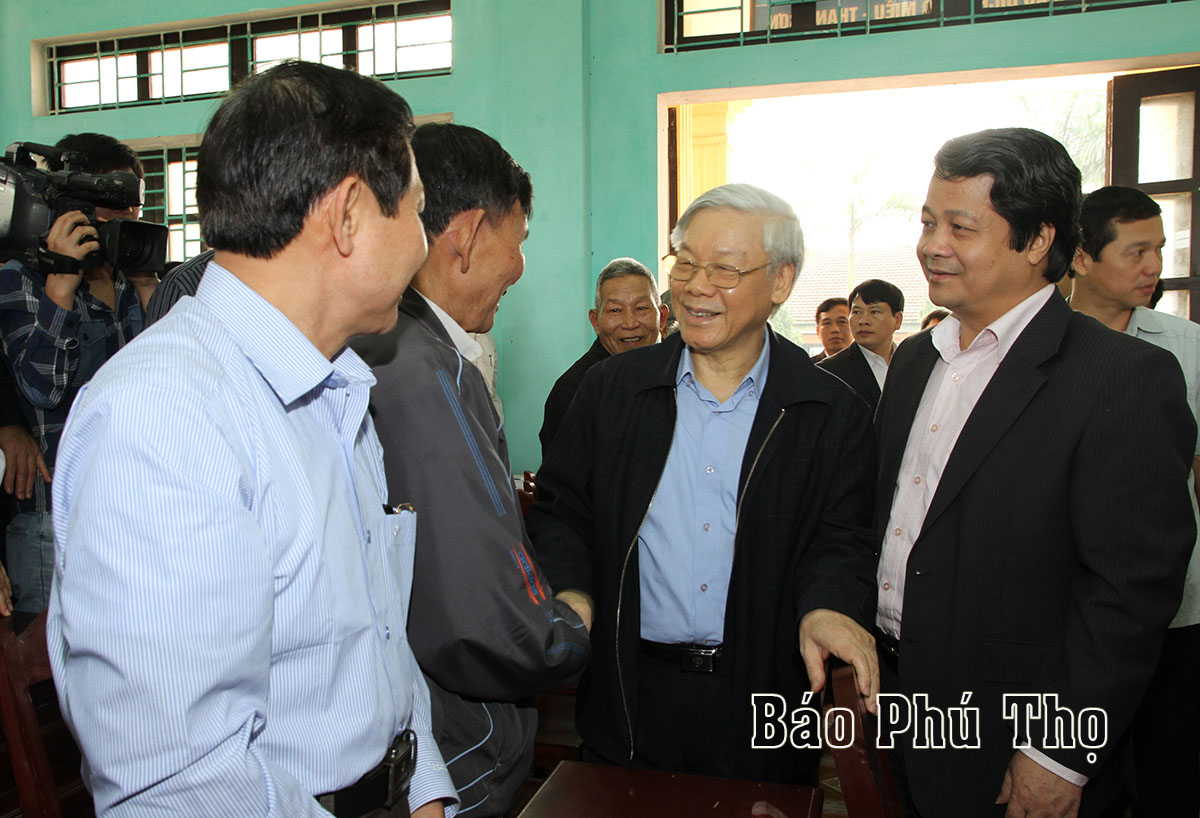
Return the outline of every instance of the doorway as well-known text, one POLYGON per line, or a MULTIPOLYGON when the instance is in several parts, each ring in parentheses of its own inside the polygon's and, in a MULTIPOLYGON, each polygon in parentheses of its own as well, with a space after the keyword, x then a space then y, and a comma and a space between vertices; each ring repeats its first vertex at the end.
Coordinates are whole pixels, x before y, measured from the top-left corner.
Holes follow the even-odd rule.
POLYGON ((914 86, 684 102, 666 107, 667 195, 663 253, 670 226, 693 198, 711 187, 728 182, 748 182, 768 189, 793 204, 805 233, 806 264, 789 302, 771 321, 776 330, 816 352, 815 308, 824 298, 846 295, 855 284, 872 277, 891 281, 905 293, 905 319, 897 340, 919 328, 920 319, 933 308, 914 250, 920 231, 919 214, 937 148, 950 137, 990 127, 1021 126, 1039 129, 1062 141, 1080 168, 1085 193, 1112 181, 1142 186, 1163 205, 1168 235, 1163 276, 1168 291, 1157 308, 1186 317, 1200 318, 1200 297, 1190 297, 1200 284, 1191 247, 1198 210, 1191 206, 1197 183, 1195 97, 1200 85, 1200 68, 1115 75, 1113 71, 936 84, 928 79, 914 86), (1122 121, 1113 123, 1109 109, 1121 112, 1122 121))

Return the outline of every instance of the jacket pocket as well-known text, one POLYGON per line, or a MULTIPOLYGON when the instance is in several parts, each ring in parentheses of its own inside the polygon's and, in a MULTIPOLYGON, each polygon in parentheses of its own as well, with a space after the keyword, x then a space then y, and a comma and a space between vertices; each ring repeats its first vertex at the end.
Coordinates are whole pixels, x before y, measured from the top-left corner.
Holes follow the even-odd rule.
POLYGON ((1045 663, 1053 646, 1044 643, 992 640, 985 640, 983 644, 983 675, 984 681, 1023 685, 1028 685, 1045 663))

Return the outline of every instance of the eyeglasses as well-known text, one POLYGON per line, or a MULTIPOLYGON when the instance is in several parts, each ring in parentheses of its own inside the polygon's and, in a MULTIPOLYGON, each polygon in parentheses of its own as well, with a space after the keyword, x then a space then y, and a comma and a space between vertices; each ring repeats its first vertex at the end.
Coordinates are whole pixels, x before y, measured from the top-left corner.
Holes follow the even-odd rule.
POLYGON ((703 270, 711 284, 716 287, 727 289, 735 288, 740 282, 742 277, 749 274, 768 267, 770 262, 745 270, 740 269, 733 265, 718 263, 699 264, 688 259, 669 254, 663 258, 670 263, 670 278, 677 281, 686 282, 692 280, 698 270, 703 270))

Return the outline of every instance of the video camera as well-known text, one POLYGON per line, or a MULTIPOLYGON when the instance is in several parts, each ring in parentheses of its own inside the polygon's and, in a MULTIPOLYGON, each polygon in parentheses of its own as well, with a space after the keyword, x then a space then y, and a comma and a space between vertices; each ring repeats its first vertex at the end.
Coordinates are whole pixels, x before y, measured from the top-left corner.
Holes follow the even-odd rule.
POLYGON ((0 163, 0 246, 8 257, 17 257, 36 268, 39 247, 58 217, 64 213, 77 210, 84 213, 98 233, 100 249, 87 255, 84 265, 108 262, 113 268, 128 272, 165 272, 168 231, 164 226, 138 220, 118 219, 102 222, 94 221, 95 206, 121 210, 142 204, 142 183, 133 173, 122 171, 105 174, 91 174, 77 170, 86 163, 86 157, 78 152, 32 143, 12 143, 0 163), (62 163, 63 170, 49 171, 36 168, 31 153, 62 163))

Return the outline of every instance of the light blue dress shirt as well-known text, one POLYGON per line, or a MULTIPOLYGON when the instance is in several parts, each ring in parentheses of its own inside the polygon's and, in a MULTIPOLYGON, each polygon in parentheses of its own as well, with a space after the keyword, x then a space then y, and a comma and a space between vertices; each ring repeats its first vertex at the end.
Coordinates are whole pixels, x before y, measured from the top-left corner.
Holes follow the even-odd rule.
POLYGON ((676 421, 671 450, 638 539, 642 639, 665 643, 721 643, 723 635, 725 608, 734 555, 738 488, 742 462, 769 368, 769 339, 764 328, 764 344, 759 358, 730 398, 722 402, 696 380, 690 351, 685 346, 677 369, 676 392, 676 421))
MULTIPOLYGON (((1181 366, 1186 384, 1188 404, 1200 422, 1200 325, 1187 319, 1142 307, 1134 307, 1125 333, 1172 352, 1181 366)), ((1200 624, 1200 533, 1189 563, 1180 609, 1168 627, 1177 628, 1200 624)), ((1200 510, 1197 505, 1194 491, 1190 491, 1194 511, 1200 532, 1200 510)), ((1200 440, 1198 440, 1195 454, 1200 457, 1200 440)), ((1189 476, 1189 488, 1194 477, 1189 476)))
POLYGON ((53 490, 57 561, 47 623, 51 663, 65 717, 79 739, 98 816, 325 816, 312 795, 347 787, 378 762, 395 733, 410 725, 418 736, 418 765, 409 796, 412 807, 455 793, 430 732, 429 694, 405 637, 415 530, 414 513, 385 514, 382 451, 367 410, 372 372, 348 349, 329 362, 287 318, 219 265, 210 263, 195 298, 187 298, 106 364, 76 400, 61 443, 53 490))

